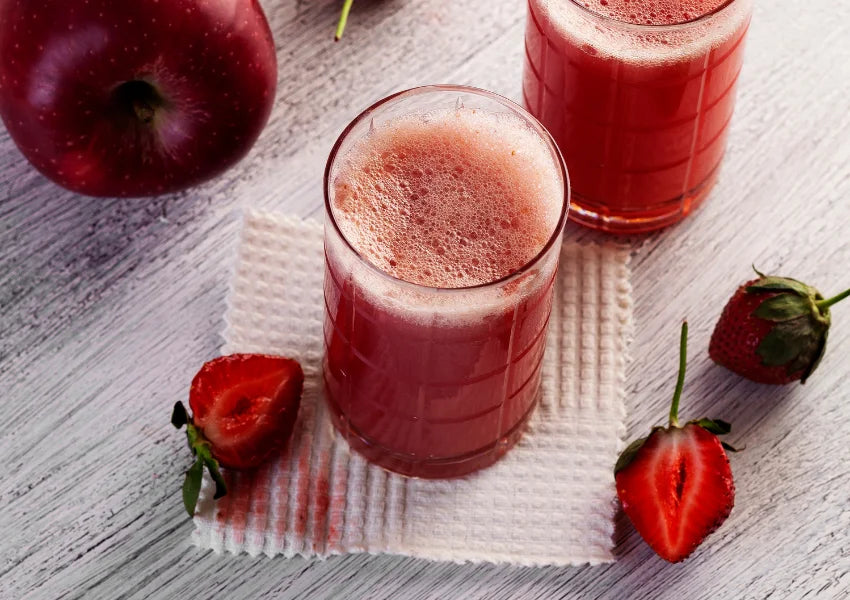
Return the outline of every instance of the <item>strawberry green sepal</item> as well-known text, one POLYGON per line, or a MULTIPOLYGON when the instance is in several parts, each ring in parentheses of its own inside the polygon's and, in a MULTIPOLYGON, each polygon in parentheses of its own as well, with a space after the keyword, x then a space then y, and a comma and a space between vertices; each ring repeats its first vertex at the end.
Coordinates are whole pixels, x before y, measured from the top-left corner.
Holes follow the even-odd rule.
POLYGON ((801 384, 805 382, 818 366, 825 351, 828 332, 831 322, 829 306, 824 304, 824 298, 816 289, 794 279, 762 275, 759 280, 746 288, 747 293, 779 293, 764 300, 752 314, 757 318, 775 323, 771 330, 761 341, 755 350, 765 367, 785 367, 789 375, 801 374, 801 384))
MULTIPOLYGON (((716 435, 717 436, 729 434, 732 428, 730 423, 719 419, 710 419, 706 417, 689 422, 699 426, 716 435)), ((721 440, 722 447, 727 451, 736 452, 741 450, 721 440)))
POLYGON ((213 498, 217 499, 227 494, 226 485, 217 460, 212 456, 210 443, 204 438, 201 430, 194 425, 182 403, 178 401, 175 405, 172 413, 171 422, 178 430, 185 424, 187 428, 187 439, 189 447, 196 459, 192 466, 187 470, 183 486, 183 504, 190 517, 194 515, 201 486, 204 466, 205 465, 217 487, 213 498))
POLYGON ((812 292, 817 292, 812 287, 799 281, 794 279, 776 276, 768 276, 755 269, 754 269, 759 276, 758 280, 747 287, 747 292, 758 291, 776 292, 779 291, 792 292, 804 297, 809 295, 812 292))
MULTIPOLYGON (((640 438, 632 442, 619 456, 614 469, 614 473, 615 475, 627 467, 634 459, 649 437, 648 435, 646 438, 640 438)), ((662 427, 655 427, 650 435, 656 431, 662 429, 662 427)))
POLYGON ((179 429, 191 421, 184 406, 180 401, 176 402, 172 413, 171 420, 172 425, 176 428, 179 429))
MULTIPOLYGON (((668 431, 675 428, 679 429, 691 424, 694 424, 718 436, 727 434, 731 432, 731 426, 728 422, 718 419, 705 418, 690 420, 683 426, 671 425, 666 428, 659 426, 654 427, 649 436, 635 440, 620 454, 614 469, 615 475, 627 467, 635 458, 640 450, 648 439, 659 430, 664 431, 668 431)), ((720 443, 726 451, 738 452, 738 449, 725 442, 720 443)))

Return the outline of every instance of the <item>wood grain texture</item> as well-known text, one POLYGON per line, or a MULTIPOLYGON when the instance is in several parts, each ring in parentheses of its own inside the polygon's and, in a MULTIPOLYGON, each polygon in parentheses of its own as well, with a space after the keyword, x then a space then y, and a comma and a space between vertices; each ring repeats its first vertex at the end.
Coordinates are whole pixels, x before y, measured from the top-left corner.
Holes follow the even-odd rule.
MULTIPOLYGON (((629 432, 634 437, 662 420, 674 384, 678 322, 686 315, 691 323, 691 360, 682 413, 723 417, 736 425, 732 441, 747 447, 732 460, 738 490, 737 505, 727 523, 685 565, 669 565, 656 558, 621 518, 617 538, 618 562, 604 567, 531 569, 443 564, 385 556, 347 556, 322 561, 253 559, 202 553, 188 544, 191 527, 179 500, 180 475, 188 463, 183 442, 167 422, 171 403, 186 396, 192 373, 216 352, 237 231, 236 209, 249 204, 306 216, 319 214, 323 162, 339 130, 363 107, 392 91, 428 82, 468 83, 518 98, 525 8, 522 1, 357 0, 343 43, 332 43, 337 1, 265 0, 279 54, 279 93, 272 121, 247 159, 216 181, 185 193, 153 200, 90 200, 60 190, 31 170, 0 127, 0 459, 4 463, 0 499, 0 598, 321 598, 425 599, 430 598, 842 598, 850 595, 850 446, 847 442, 850 396, 845 382, 850 366, 850 306, 836 306, 829 351, 818 373, 806 385, 775 389, 748 383, 711 364, 706 353, 711 328, 732 288, 749 276, 749 264, 806 280, 828 293, 849 285, 850 243, 850 5, 823 0, 759 2, 751 31, 729 150, 719 183, 707 204, 683 225, 632 241, 637 330, 628 377, 629 432)), ((570 237, 597 237, 570 226, 570 237)))

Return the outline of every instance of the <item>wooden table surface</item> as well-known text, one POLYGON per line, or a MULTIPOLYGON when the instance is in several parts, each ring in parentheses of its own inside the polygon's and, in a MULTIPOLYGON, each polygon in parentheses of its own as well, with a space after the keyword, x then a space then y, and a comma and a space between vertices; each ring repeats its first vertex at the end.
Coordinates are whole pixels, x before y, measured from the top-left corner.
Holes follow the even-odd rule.
MULTIPOLYGON (((339 1, 265 0, 279 55, 279 90, 272 120, 248 158, 216 181, 173 197, 137 200, 91 200, 60 190, 31 169, 0 127, 0 493, 0 598, 230 598, 390 598, 404 600, 431 598, 844 598, 850 596, 850 387, 850 304, 836 306, 829 350, 820 369, 805 386, 765 387, 744 381, 711 364, 706 351, 711 329, 732 289, 751 275, 750 266, 803 279, 833 294, 850 283, 850 4, 824 0, 759 2, 751 30, 730 145, 721 177, 707 204, 685 223, 656 235, 632 239, 636 329, 627 381, 630 438, 663 421, 674 384, 679 320, 691 320, 691 361, 682 410, 687 417, 708 414, 734 422, 732 441, 747 448, 731 458, 738 491, 735 508, 726 524, 685 564, 668 565, 654 555, 620 516, 615 563, 600 567, 544 568, 441 564, 390 556, 351 555, 318 561, 219 556, 190 546, 191 525, 179 500, 182 472, 190 464, 184 441, 167 422, 172 403, 187 396, 190 379, 201 363, 217 355, 228 277, 234 255, 240 206, 265 206, 305 217, 320 216, 321 172, 331 144, 346 123, 365 106, 395 90, 425 83, 468 83, 518 98, 525 8, 522 0, 357 0, 343 43, 331 42, 339 1)), ((570 225, 569 237, 599 237, 570 225)))

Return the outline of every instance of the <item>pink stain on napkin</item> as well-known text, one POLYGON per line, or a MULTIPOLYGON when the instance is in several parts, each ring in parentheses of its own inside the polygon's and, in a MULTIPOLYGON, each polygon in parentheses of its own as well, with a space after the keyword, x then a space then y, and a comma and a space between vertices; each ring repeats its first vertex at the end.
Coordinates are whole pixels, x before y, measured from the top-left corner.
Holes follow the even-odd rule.
POLYGON ((285 453, 253 473, 225 473, 231 493, 216 502, 212 500, 213 484, 205 479, 195 519, 194 543, 200 547, 235 553, 319 557, 350 552, 393 553, 437 560, 502 562, 525 565, 568 565, 611 562, 615 492, 612 467, 622 446, 625 413, 623 402, 626 351, 631 329, 631 304, 627 250, 613 245, 564 245, 547 341, 540 403, 523 438, 497 465, 461 479, 432 481, 405 478, 373 466, 351 451, 332 426, 321 395, 323 249, 321 225, 266 213, 246 214, 238 260, 232 283, 222 353, 265 352, 294 357, 305 371, 305 391, 296 429, 285 453))

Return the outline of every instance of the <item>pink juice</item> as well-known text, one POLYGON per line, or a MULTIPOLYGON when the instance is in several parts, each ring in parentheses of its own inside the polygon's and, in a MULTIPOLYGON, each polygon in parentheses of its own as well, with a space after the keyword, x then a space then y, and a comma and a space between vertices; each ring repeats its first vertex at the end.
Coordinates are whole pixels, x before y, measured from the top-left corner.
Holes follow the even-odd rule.
POLYGON ((410 114, 388 120, 350 146, 328 179, 330 211, 342 237, 326 234, 325 319, 326 353, 324 367, 327 397, 337 425, 355 449, 382 466, 413 476, 444 477, 460 475, 495 462, 518 438, 536 403, 558 253, 552 242, 559 242, 565 198, 563 173, 545 139, 517 117, 462 108, 410 114))
POLYGON ((525 106, 547 127, 560 146, 570 172, 573 196, 571 217, 589 226, 617 232, 642 232, 668 225, 686 216, 706 197, 716 178, 724 153, 728 128, 734 109, 736 84, 743 60, 744 40, 750 20, 752 0, 529 0, 523 91, 525 106))

